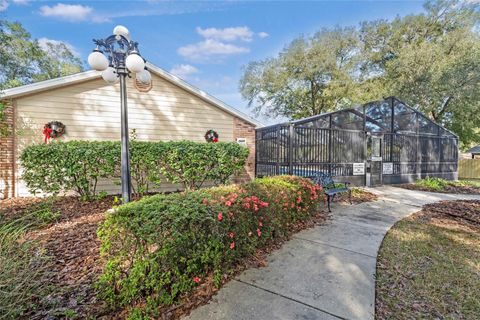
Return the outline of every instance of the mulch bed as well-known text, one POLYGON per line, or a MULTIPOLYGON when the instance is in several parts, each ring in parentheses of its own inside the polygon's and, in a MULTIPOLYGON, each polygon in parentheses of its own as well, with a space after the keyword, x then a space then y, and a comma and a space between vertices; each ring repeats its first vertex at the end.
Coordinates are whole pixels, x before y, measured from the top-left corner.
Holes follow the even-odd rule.
POLYGON ((480 200, 458 200, 456 201, 442 201, 435 203, 425 205, 417 217, 420 219, 427 220, 447 218, 462 223, 467 223, 471 225, 480 227, 480 200))
MULTIPOLYGON (((85 318, 90 315, 99 315, 104 313, 105 305, 97 299, 93 284, 103 268, 99 260, 99 249, 100 243, 96 235, 97 226, 104 218, 104 212, 114 205, 114 196, 109 196, 103 199, 89 202, 81 201, 76 197, 59 197, 52 203, 51 210, 60 212, 60 216, 54 224, 38 230, 31 231, 26 237, 38 240, 46 250, 46 254, 51 258, 52 266, 45 281, 51 284, 54 288, 53 292, 39 301, 35 301, 39 306, 24 316, 29 319, 55 319, 63 314, 67 309, 75 312, 78 318, 85 318)), ((9 220, 16 217, 20 217, 23 213, 33 211, 44 199, 28 197, 8 199, 0 201, 0 213, 9 220)))
MULTIPOLYGON (((354 191, 353 189, 351 200, 352 200, 352 204, 360 204, 360 203, 376 201, 379 197, 375 194, 362 189, 355 189, 354 191)), ((335 196, 335 202, 347 203, 348 204, 349 203, 349 199, 348 194, 342 194, 335 196)))
MULTIPOLYGON (((94 283, 103 270, 99 254, 100 242, 96 234, 97 227, 104 219, 104 213, 114 205, 114 196, 109 196, 103 199, 89 202, 81 201, 76 197, 59 197, 51 204, 51 211, 60 211, 60 216, 54 224, 29 232, 28 237, 39 241, 52 261, 52 269, 46 280, 55 287, 51 294, 36 302, 39 307, 24 316, 29 319, 53 319, 62 318, 66 310, 75 312, 77 318, 85 318, 90 317, 108 319, 125 318, 126 310, 114 312, 108 309, 104 302, 98 299, 94 283)), ((161 311, 163 319, 178 319, 200 305, 207 303, 218 290, 213 284, 213 278, 209 277, 193 294, 181 298, 181 304, 166 307, 161 311)), ((0 214, 8 220, 21 216, 25 213, 33 210, 45 199, 29 197, 8 199, 0 202, 0 214)), ((265 259, 272 251, 277 250, 286 239, 281 239, 267 247, 257 251, 255 255, 246 259, 236 266, 232 272, 224 275, 223 283, 227 282, 245 269, 253 267, 265 267, 267 264, 265 259)), ((329 217, 325 209, 307 221, 298 223, 290 226, 291 234, 324 222, 329 217)), ((352 194, 352 202, 356 204, 376 200, 377 196, 369 192, 363 191, 352 194)), ((336 198, 335 202, 348 202, 348 194, 336 198)))
POLYGON ((448 185, 442 190, 437 190, 425 187, 420 186, 412 183, 413 184, 399 184, 394 186, 398 187, 411 190, 413 190, 431 192, 445 193, 468 194, 480 194, 480 188, 471 186, 460 186, 448 185))

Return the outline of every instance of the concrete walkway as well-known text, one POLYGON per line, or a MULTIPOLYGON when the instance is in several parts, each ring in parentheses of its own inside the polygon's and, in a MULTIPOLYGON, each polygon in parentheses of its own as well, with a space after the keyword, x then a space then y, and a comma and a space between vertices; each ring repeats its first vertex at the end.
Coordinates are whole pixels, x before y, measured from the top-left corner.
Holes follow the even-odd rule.
POLYGON ((185 319, 194 320, 226 319, 230 320, 317 319, 374 319, 375 282, 374 278, 377 252, 385 234, 395 222, 419 210, 423 204, 444 200, 467 199, 480 199, 480 196, 464 195, 453 195, 413 191, 392 187, 381 187, 369 190, 379 195, 379 201, 350 206, 346 205, 333 204, 332 217, 326 224, 298 233, 279 250, 268 257, 268 267, 248 270, 222 288, 210 303, 195 310, 185 319))

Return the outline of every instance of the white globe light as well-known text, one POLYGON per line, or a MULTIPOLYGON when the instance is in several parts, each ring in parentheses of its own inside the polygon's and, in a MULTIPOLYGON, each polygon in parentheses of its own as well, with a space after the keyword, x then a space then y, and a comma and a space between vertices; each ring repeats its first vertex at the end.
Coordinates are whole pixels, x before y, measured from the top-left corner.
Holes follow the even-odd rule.
POLYGON ((109 63, 107 58, 99 51, 93 51, 88 57, 88 62, 92 69, 99 71, 103 71, 107 68, 109 63))
POLYGON ((147 85, 150 84, 151 80, 151 75, 149 71, 144 69, 140 72, 136 74, 137 79, 142 83, 147 85))
POLYGON ((119 81, 119 79, 115 69, 113 67, 109 67, 103 71, 102 74, 102 78, 108 83, 113 84, 119 81))
POLYGON ((119 35, 123 36, 129 40, 130 40, 130 35, 129 30, 125 27, 121 25, 117 25, 113 30, 113 34, 118 36, 119 35))
POLYGON ((144 70, 145 64, 143 58, 136 53, 131 53, 126 59, 126 67, 132 72, 136 73, 140 72, 144 70))

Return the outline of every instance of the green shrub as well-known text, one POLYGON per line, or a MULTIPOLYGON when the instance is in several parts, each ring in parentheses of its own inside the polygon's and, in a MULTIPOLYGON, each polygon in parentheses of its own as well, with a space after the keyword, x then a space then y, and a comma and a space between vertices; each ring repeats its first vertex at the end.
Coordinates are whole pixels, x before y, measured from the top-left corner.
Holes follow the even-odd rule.
POLYGON ((159 159, 161 156, 158 143, 131 141, 129 145, 130 149, 131 174, 132 184, 132 189, 133 193, 139 196, 147 194, 151 191, 151 187, 158 187, 161 183, 161 172, 159 166, 159 159))
POLYGON ((288 235, 292 223, 307 219, 317 211, 317 207, 320 187, 313 185, 309 180, 290 176, 257 179, 250 183, 238 186, 226 186, 168 195, 157 195, 144 198, 139 201, 120 206, 115 213, 109 214, 97 232, 102 242, 101 250, 106 262, 99 284, 103 297, 112 305, 123 306, 136 302, 144 301, 147 310, 155 310, 157 306, 171 304, 177 301, 180 296, 189 292, 211 275, 217 285, 221 284, 223 274, 228 272, 239 260, 253 253, 256 248, 262 247, 275 239, 281 239, 288 235))
MULTIPOLYGON (((236 172, 242 169, 248 154, 248 149, 242 147, 235 143, 199 143, 186 141, 170 142, 147 142, 131 141, 130 146, 132 185, 136 194, 142 195, 151 191, 150 187, 159 187, 163 173, 168 182, 175 183, 180 183, 188 190, 199 188, 208 180, 216 184, 224 183, 236 172)), ((23 151, 20 158, 22 167, 24 171, 22 177, 30 191, 34 193, 41 192, 55 194, 62 192, 73 191, 85 199, 93 199, 97 193, 97 183, 101 178, 118 180, 120 175, 120 142, 106 141, 72 141, 47 144, 28 145, 23 151)))
POLYGON ((117 166, 120 158, 120 143, 112 142, 76 141, 71 141, 66 143, 60 142, 56 143, 31 145, 25 148, 22 153, 20 158, 22 167, 24 171, 22 177, 30 191, 34 193, 41 192, 56 194, 63 191, 74 191, 83 198, 89 199, 95 195, 98 181, 101 178, 112 178, 118 170, 117 166))
POLYGON ((210 181, 216 184, 222 184, 227 182, 228 178, 238 171, 242 169, 248 154, 248 149, 241 146, 235 143, 199 143, 188 141, 179 141, 162 144, 161 149, 160 166, 163 174, 167 180, 173 183, 181 183, 186 190, 190 190, 200 188, 206 181, 210 181))
POLYGON ((421 187, 438 191, 442 191, 443 190, 448 186, 449 182, 446 180, 441 178, 433 177, 427 177, 424 179, 420 179, 415 182, 415 184, 421 187))

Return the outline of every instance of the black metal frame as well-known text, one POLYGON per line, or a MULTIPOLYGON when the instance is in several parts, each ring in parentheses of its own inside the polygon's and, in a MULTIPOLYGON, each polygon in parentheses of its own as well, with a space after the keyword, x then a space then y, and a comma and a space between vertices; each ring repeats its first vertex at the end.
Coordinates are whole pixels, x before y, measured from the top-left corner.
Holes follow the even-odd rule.
POLYGON ((257 129, 256 134, 256 176, 291 174, 303 176, 311 176, 318 172, 327 172, 340 181, 351 181, 356 185, 367 185, 371 167, 380 165, 384 184, 404 183, 428 176, 434 176, 450 179, 457 179, 458 147, 458 136, 430 120, 426 116, 394 97, 390 97, 383 100, 371 102, 359 107, 327 113, 307 118, 257 129), (377 134, 383 136, 381 147, 382 151, 381 160, 373 161, 369 154, 368 137, 377 134), (365 167, 364 175, 353 175, 353 163, 363 163, 365 167), (384 163, 392 163, 393 170, 391 174, 383 173, 384 163))

